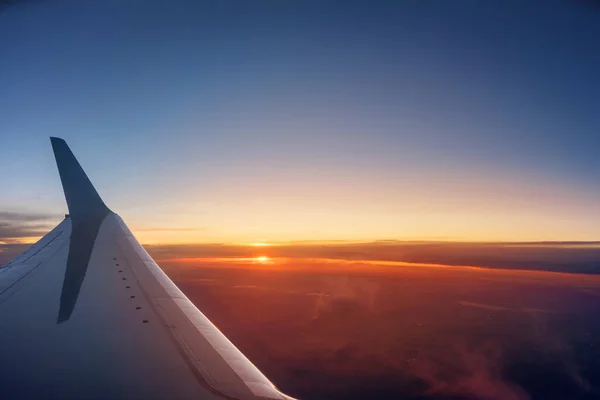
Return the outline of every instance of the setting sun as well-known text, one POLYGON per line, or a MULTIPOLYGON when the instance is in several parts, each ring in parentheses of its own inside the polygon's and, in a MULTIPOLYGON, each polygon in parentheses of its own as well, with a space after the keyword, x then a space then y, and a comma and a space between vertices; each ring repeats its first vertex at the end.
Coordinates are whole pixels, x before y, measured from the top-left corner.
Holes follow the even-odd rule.
POLYGON ((270 259, 269 257, 265 256, 258 256, 260 257, 256 257, 256 261, 261 263, 265 263, 269 261, 270 259))

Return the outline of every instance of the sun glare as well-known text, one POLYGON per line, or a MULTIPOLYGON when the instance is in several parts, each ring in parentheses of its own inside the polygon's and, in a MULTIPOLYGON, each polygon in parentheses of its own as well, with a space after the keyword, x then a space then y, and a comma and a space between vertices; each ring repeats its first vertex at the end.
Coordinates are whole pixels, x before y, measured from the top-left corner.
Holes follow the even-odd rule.
POLYGON ((258 256, 257 258, 256 256, 256 261, 260 263, 266 263, 270 260, 269 257, 265 256, 258 256))
POLYGON ((258 242, 256 243, 252 243, 251 246, 256 247, 264 247, 271 246, 269 245, 271 244, 262 242, 258 242))

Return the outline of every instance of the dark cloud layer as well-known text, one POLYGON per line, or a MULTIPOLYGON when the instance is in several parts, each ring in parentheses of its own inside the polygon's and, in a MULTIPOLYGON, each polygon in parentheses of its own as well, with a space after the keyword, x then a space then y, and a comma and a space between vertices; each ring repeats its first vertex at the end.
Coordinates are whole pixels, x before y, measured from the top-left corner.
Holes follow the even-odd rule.
POLYGON ((521 271, 422 269, 401 268, 391 269, 366 268, 360 274, 323 264, 324 273, 315 273, 313 266, 260 270, 255 263, 235 268, 211 267, 210 260, 193 264, 175 261, 160 264, 180 287, 252 361, 283 390, 304 400, 342 399, 475 400, 533 400, 596 399, 600 394, 600 343, 597 338, 599 309, 596 299, 589 291, 600 292, 600 280, 583 276, 521 271))
POLYGON ((257 249, 249 246, 236 246, 220 244, 160 245, 146 246, 155 259, 207 257, 254 257, 260 251, 272 257, 315 258, 327 258, 345 260, 395 261, 417 263, 427 263, 460 266, 477 266, 502 269, 515 269, 600 274, 600 242, 551 242, 529 243, 466 243, 444 242, 412 242, 382 241, 370 243, 348 243, 302 244, 283 245, 257 249))
POLYGON ((56 220, 59 216, 56 214, 30 213, 22 212, 4 211, 0 211, 0 221, 8 221, 20 223, 31 222, 56 220))
POLYGON ((21 243, 24 238, 40 237, 50 231, 60 219, 60 215, 52 214, 21 212, 0 210, 0 265, 7 263, 27 248, 29 246, 21 243))
POLYGON ((51 228, 51 226, 42 224, 28 225, 17 225, 0 221, 0 242, 9 242, 14 241, 21 238, 29 237, 33 237, 40 236, 48 232, 51 228))

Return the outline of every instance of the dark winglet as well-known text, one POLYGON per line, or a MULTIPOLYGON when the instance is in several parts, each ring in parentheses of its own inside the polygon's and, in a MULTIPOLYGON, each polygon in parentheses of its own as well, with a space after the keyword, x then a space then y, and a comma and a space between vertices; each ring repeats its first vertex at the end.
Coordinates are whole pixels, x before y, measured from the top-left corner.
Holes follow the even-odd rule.
POLYGON ((70 215, 72 228, 67 263, 61 292, 59 313, 57 319, 58 324, 69 320, 75 308, 81 287, 85 277, 97 234, 104 219, 111 211, 107 208, 66 143, 63 139, 50 137, 70 215))
POLYGON ((61 180, 70 215, 72 219, 75 223, 91 218, 107 215, 110 211, 106 206, 100 197, 77 160, 64 140, 60 138, 52 137, 50 138, 61 180))

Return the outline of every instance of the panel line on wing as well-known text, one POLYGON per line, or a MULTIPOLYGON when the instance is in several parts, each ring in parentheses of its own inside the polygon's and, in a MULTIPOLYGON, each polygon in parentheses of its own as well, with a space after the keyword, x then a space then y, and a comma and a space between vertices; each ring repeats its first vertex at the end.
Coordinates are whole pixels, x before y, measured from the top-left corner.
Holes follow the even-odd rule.
POLYGON ((0 296, 13 287, 18 283, 25 278, 30 274, 44 262, 40 262, 37 264, 32 268, 16 280, 10 284, 10 285, 0 292, 0 296))

